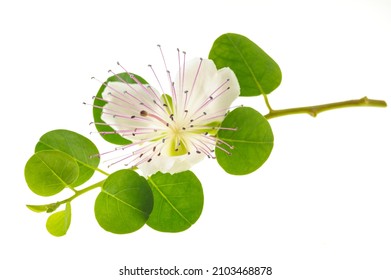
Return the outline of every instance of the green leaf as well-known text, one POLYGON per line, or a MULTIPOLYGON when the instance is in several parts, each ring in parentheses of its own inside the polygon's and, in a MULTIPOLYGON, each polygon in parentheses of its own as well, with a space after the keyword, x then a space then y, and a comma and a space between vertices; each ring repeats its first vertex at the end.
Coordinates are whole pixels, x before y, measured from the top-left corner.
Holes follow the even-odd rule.
POLYGON ((27 184, 33 192, 41 196, 50 196, 58 193, 68 186, 72 185, 79 176, 79 168, 77 162, 70 156, 62 152, 53 150, 41 151, 36 153, 27 161, 24 172, 27 184))
POLYGON ((55 202, 57 203, 53 203, 44 205, 26 205, 28 209, 29 209, 34 212, 39 213, 45 212, 50 213, 55 211, 61 204, 59 202, 55 202))
POLYGON ((64 236, 67 232, 70 226, 71 220, 71 208, 70 203, 66 203, 66 207, 65 210, 54 213, 48 217, 46 225, 46 227, 49 233, 57 237, 64 236))
POLYGON ((105 181, 100 194, 98 196, 95 203, 95 215, 98 222, 103 229, 110 232, 120 234, 131 233, 141 228, 146 222, 153 208, 153 197, 152 192, 145 178, 137 174, 135 171, 124 169, 111 174, 105 181))
POLYGON ((35 148, 35 152, 46 150, 55 150, 64 152, 76 160, 79 167, 79 176, 76 181, 72 183, 72 187, 78 186, 89 180, 91 178, 99 164, 100 159, 96 156, 99 152, 95 145, 87 138, 77 133, 67 130, 58 129, 48 132, 41 137, 35 148))
MULTIPOLYGON (((102 107, 108 102, 101 100, 103 91, 105 90, 106 86, 105 84, 102 84, 94 100, 93 114, 94 120, 96 124, 96 129, 101 133, 100 135, 107 141, 114 144, 120 145, 124 145, 132 143, 131 141, 123 137, 118 134, 112 133, 110 132, 114 132, 114 129, 112 128, 103 121, 101 117, 102 113, 102 107)), ((125 81, 130 84, 135 84, 136 82, 128 75, 130 74, 125 72, 109 77, 105 83, 117 81, 121 82, 125 81)), ((148 84, 143 78, 139 76, 134 74, 135 77, 143 84, 148 84)))
POLYGON ((228 173, 235 175, 242 175, 251 173, 260 167, 268 158, 272 150, 273 146, 274 137, 269 123, 260 113, 253 109, 248 107, 240 107, 229 113, 222 123, 221 127, 232 128, 236 128, 236 130, 219 130, 217 137, 232 147, 232 149, 223 143, 218 144, 227 151, 232 152, 230 154, 220 149, 216 149, 216 154, 217 160, 221 167, 228 173))
POLYGON ((274 90, 281 84, 282 74, 278 64, 258 46, 253 42, 247 38, 238 34, 228 33, 219 37, 214 43, 209 54, 209 58, 213 60, 218 68, 229 67, 234 71, 240 85, 241 91, 241 96, 256 96, 262 94, 268 94, 274 90))
POLYGON ((147 223, 147 225, 158 231, 167 232, 179 232, 187 229, 198 220, 202 212, 204 199, 202 185, 196 176, 190 171, 184 171, 186 172, 177 173, 172 175, 159 173, 155 174, 148 179, 148 181, 152 189, 154 200, 154 208, 147 223))
POLYGON ((46 205, 26 205, 28 209, 29 209, 34 212, 39 213, 46 212, 48 208, 47 209, 46 205))

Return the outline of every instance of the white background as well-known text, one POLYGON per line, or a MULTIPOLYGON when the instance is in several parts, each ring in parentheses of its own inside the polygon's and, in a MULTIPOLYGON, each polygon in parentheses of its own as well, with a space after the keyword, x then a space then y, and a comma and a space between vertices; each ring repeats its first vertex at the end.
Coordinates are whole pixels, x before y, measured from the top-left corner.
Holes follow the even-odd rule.
MULTIPOLYGON (((269 1, 46 1, 3 1, 0 5, 1 152, 0 239, 0 279, 140 279, 135 277, 120 277, 117 272, 122 266, 152 268, 173 266, 210 269, 214 266, 273 266, 273 275, 264 279, 391 279, 391 227, 391 171, 391 109, 358 108, 339 110, 320 114, 316 119, 303 115, 270 120, 275 138, 275 146, 270 158, 262 168, 248 176, 235 177, 224 173, 214 161, 205 160, 193 169, 203 184, 205 195, 204 211, 198 222, 187 231, 177 234, 160 233, 146 227, 131 235, 114 235, 102 230, 94 220, 93 205, 98 190, 73 201, 73 220, 68 234, 61 238, 52 237, 45 230, 46 215, 31 212, 23 205, 53 202, 33 195, 25 184, 23 172, 25 163, 32 154, 35 144, 41 135, 50 130, 61 128, 73 130, 92 139, 102 151, 110 147, 96 135, 90 135, 91 108, 81 105, 96 93, 99 85, 91 76, 106 79, 108 69, 118 70, 115 63, 119 61, 130 70, 148 78, 148 64, 160 63, 157 43, 162 45, 168 58, 180 47, 191 56, 207 56, 213 42, 221 33, 232 32, 243 34, 258 44, 277 61, 283 72, 283 83, 269 98, 275 108, 293 107, 347 100, 366 96, 391 102, 391 0, 269 1)), ((265 113, 262 98, 238 100, 242 104, 249 104, 265 113)), ((228 279, 260 279, 236 276, 228 279)), ((187 279, 183 277, 165 277, 169 279, 187 279)))

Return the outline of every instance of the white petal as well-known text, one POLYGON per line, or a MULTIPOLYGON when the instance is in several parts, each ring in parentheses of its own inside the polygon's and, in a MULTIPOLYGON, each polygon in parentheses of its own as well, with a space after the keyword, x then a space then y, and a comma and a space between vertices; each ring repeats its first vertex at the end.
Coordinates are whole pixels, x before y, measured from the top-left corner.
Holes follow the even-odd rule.
MULTIPOLYGON (((153 118, 143 119, 141 117, 141 112, 144 111, 153 114, 165 116, 162 109, 153 102, 158 98, 153 98, 152 93, 148 93, 146 87, 135 84, 130 85, 120 82, 109 82, 102 94, 103 99, 109 102, 104 107, 102 116, 102 120, 113 127, 115 130, 119 130, 123 132, 123 137, 132 140, 136 140, 148 138, 148 134, 138 135, 140 134, 132 135, 136 127, 139 132, 145 129, 159 128, 164 129, 164 123, 153 118)), ((155 133, 151 133, 152 136, 155 133)))
POLYGON ((177 173, 188 170, 195 164, 204 159, 205 155, 203 154, 199 154, 193 153, 195 154, 171 157, 166 156, 154 157, 152 161, 143 163, 138 166, 144 176, 149 176, 157 172, 168 173, 172 174, 177 173))
MULTIPOLYGON (((209 116, 218 115, 223 115, 240 93, 240 89, 238 81, 233 71, 228 68, 217 69, 213 61, 208 59, 192 59, 185 66, 185 70, 183 87, 183 91, 188 91, 187 98, 184 92, 181 92, 182 86, 181 75, 177 75, 175 83, 177 95, 181 95, 186 97, 180 98, 178 96, 178 101, 182 104, 178 104, 178 108, 186 107, 185 109, 196 116, 206 112, 209 116)), ((213 121, 220 121, 224 118, 223 116, 213 121)))

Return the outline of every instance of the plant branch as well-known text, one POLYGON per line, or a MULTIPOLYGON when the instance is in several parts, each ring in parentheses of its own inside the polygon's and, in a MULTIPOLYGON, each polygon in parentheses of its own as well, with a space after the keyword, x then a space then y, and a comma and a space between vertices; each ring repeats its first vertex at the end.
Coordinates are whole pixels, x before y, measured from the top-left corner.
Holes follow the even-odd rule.
POLYGON ((95 168, 95 170, 106 176, 109 176, 110 174, 98 168, 95 168))
POLYGON ((70 202, 74 199, 83 194, 93 189, 100 187, 102 187, 105 180, 106 179, 104 179, 90 186, 80 190, 76 190, 74 189, 72 190, 76 193, 75 194, 68 198, 58 202, 41 205, 27 205, 27 207, 31 210, 35 212, 45 212, 50 213, 54 211, 61 205, 70 202))
POLYGON ((332 103, 303 107, 291 108, 287 109, 275 110, 271 108, 266 95, 264 95, 265 101, 269 109, 269 113, 264 116, 267 119, 269 119, 288 115, 297 114, 308 114, 313 117, 315 117, 320 113, 330 110, 351 107, 387 107, 387 103, 382 100, 376 100, 365 97, 358 99, 332 103))

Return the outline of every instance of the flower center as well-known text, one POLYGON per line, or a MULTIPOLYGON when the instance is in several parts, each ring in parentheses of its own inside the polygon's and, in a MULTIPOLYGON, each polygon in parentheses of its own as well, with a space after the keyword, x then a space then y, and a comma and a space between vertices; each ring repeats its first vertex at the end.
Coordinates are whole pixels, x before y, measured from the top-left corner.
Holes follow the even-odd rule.
POLYGON ((180 156, 185 154, 189 152, 188 145, 188 138, 191 137, 184 126, 177 122, 172 119, 172 121, 169 125, 168 133, 167 134, 169 143, 168 148, 168 154, 171 156, 180 156))

